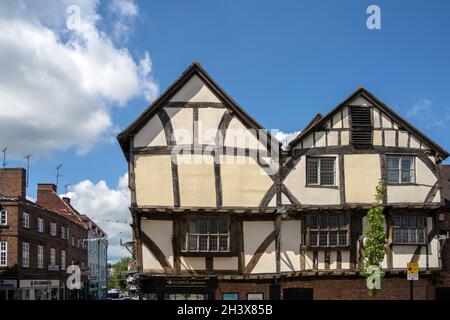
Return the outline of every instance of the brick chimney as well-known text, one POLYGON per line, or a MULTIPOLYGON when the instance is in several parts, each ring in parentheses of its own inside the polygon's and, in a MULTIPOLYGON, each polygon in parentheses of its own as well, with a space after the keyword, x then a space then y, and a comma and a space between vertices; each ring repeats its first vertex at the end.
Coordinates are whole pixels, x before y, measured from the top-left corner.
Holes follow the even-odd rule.
POLYGON ((2 168, 0 171, 0 194, 9 197, 15 197, 26 198, 26 170, 23 168, 2 168))
POLYGON ((67 197, 62 197, 63 201, 64 200, 69 206, 70 204, 71 199, 67 197))

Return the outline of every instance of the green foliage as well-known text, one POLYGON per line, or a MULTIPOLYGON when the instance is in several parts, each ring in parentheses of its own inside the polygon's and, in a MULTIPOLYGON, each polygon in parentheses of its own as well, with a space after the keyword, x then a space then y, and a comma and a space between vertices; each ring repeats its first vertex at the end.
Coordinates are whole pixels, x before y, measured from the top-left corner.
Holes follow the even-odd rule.
MULTIPOLYGON (((369 269, 370 266, 378 266, 381 270, 381 264, 385 256, 387 239, 386 238, 386 232, 384 228, 385 224, 385 220, 383 212, 382 200, 386 191, 384 184, 380 181, 377 186, 375 195, 376 205, 368 211, 367 216, 366 214, 367 227, 364 233, 365 240, 364 243, 364 276, 367 278, 373 274, 369 269)), ((369 295, 373 296, 377 293, 376 289, 369 290, 369 295)), ((380 276, 384 276, 382 272, 380 276)))
POLYGON ((126 280, 128 268, 128 264, 132 259, 129 257, 125 258, 123 258, 114 264, 110 265, 111 266, 109 267, 113 269, 113 273, 110 278, 108 282, 108 289, 122 289, 122 290, 126 289, 126 280))

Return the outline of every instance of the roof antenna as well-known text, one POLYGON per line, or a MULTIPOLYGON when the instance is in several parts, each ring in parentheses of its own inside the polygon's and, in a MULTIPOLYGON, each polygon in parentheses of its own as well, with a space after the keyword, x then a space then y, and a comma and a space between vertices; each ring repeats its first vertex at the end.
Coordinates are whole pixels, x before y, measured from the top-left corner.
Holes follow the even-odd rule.
POLYGON ((29 167, 31 154, 28 154, 28 155, 23 158, 26 159, 27 159, 27 168, 26 183, 26 187, 30 186, 29 185, 29 167))
POLYGON ((3 168, 5 168, 7 163, 6 162, 6 153, 7 147, 6 147, 2 150, 3 154, 3 168))
POLYGON ((68 187, 72 185, 70 184, 65 184, 67 185, 64 185, 65 194, 67 197, 68 187))
POLYGON ((59 174, 60 169, 63 165, 61 164, 57 166, 56 169, 56 193, 58 189, 59 178, 62 176, 59 174))

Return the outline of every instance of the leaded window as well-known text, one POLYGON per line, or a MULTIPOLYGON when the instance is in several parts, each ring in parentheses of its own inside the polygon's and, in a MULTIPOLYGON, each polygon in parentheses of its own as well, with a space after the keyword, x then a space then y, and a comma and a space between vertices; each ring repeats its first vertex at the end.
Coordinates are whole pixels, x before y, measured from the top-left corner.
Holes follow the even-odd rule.
POLYGON ((232 230, 230 220, 229 218, 217 217, 209 217, 205 218, 187 218, 182 224, 182 251, 187 252, 231 252, 231 238, 232 230))
POLYGON ((388 178, 388 183, 395 183, 399 184, 404 183, 415 183, 415 171, 414 156, 387 156, 388 178))
POLYGON ((306 221, 307 233, 306 231, 307 236, 306 243, 313 247, 327 247, 348 246, 349 242, 349 220, 347 215, 331 215, 322 214, 318 215, 308 215, 306 221))
POLYGON ((306 169, 306 181, 307 185, 335 186, 335 158, 327 157, 320 158, 307 158, 306 169))
POLYGON ((425 216, 393 216, 394 224, 394 243, 400 243, 413 244, 422 243, 420 244, 426 243, 425 232, 425 216))

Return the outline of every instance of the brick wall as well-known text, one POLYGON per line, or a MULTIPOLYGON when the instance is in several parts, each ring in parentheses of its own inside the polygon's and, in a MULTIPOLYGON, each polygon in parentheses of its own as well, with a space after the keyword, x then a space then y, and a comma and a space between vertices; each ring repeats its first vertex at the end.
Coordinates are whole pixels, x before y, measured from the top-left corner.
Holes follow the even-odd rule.
POLYGON ((0 194, 9 197, 16 197, 25 198, 26 188, 26 173, 25 169, 19 168, 2 168, 0 171, 0 194))

